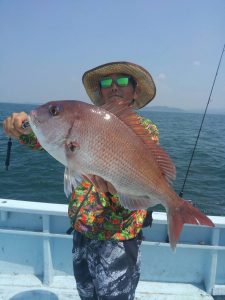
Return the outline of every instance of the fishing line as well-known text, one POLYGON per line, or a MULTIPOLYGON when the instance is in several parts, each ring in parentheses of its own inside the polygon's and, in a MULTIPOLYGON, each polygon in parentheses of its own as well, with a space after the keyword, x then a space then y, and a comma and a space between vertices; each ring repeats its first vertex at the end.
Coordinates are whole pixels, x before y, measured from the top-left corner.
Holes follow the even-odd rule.
POLYGON ((221 63, 222 59, 225 49, 225 43, 223 47, 223 48, 218 65, 211 89, 207 103, 203 116, 196 140, 192 153, 191 157, 186 174, 183 184, 182 188, 179 195, 181 198, 183 195, 184 189, 187 179, 190 169, 194 155, 197 145, 199 139, 203 124, 207 111, 209 104, 211 100, 211 96, 213 91, 217 76, 221 63))

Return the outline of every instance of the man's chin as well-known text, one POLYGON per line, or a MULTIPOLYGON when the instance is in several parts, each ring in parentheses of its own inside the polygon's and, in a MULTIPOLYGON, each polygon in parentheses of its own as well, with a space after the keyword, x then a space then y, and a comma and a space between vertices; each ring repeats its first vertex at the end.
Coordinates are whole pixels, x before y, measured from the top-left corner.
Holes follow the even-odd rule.
POLYGON ((118 101, 124 99, 123 97, 119 96, 111 96, 110 99, 110 101, 118 101))

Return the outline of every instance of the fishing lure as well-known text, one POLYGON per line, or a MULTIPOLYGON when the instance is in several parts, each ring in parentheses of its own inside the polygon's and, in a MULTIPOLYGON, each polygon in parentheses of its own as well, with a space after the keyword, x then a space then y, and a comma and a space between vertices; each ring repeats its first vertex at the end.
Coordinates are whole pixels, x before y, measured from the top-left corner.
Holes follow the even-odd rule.
MULTIPOLYGON (((5 163, 6 171, 8 171, 10 163, 11 150, 12 146, 12 142, 11 137, 9 137, 7 145, 7 153, 5 163)), ((29 126, 30 128, 30 125, 28 121, 27 121, 23 122, 23 123, 21 127, 24 129, 28 128, 29 126)))

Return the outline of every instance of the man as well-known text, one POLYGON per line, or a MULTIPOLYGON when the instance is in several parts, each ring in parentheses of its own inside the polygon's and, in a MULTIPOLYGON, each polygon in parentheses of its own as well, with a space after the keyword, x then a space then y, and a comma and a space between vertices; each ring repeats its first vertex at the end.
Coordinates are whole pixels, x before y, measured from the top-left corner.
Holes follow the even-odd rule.
MULTIPOLYGON (((114 300, 124 300, 133 299, 140 275, 140 246, 142 239, 142 234, 141 230, 144 223, 152 222, 146 210, 130 211, 121 206, 115 188, 108 182, 93 174, 90 181, 85 178, 71 196, 68 213, 74 230, 73 249, 73 260, 74 272, 80 297, 85 300, 95 299, 114 300)), ((84 73, 82 80, 87 93, 94 104, 99 106, 110 103, 115 104, 119 101, 125 101, 128 105, 138 109, 150 102, 155 96, 155 86, 151 76, 146 70, 136 64, 125 62, 114 62, 99 66, 84 73)), ((21 142, 28 144, 35 148, 40 147, 36 138, 32 132, 21 130, 22 123, 28 118, 25 113, 13 114, 4 121, 4 127, 7 134, 13 137, 19 138, 21 142)), ((158 132, 156 126, 149 120, 139 117, 140 122, 150 133, 153 140, 158 142, 158 132)))

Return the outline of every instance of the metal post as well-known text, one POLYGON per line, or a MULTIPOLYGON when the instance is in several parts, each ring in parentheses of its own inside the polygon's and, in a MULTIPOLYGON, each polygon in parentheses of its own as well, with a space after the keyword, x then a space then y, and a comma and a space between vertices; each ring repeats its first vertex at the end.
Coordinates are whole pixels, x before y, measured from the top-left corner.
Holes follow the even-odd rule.
MULTIPOLYGON (((215 287, 216 279, 217 266, 218 258, 218 251, 214 249, 212 249, 210 255, 210 259, 207 277, 205 280, 205 284, 206 290, 207 293, 212 294, 213 290, 214 285, 215 287)), ((212 241, 212 246, 217 246, 219 245, 220 233, 220 228, 215 228, 215 230, 213 230, 212 241)))
MULTIPOLYGON (((43 284, 48 286, 52 284, 53 280, 53 271, 52 256, 50 240, 50 237, 44 237, 43 240, 43 284)), ((50 231, 50 216, 48 215, 44 215, 42 216, 43 220, 43 232, 45 233, 49 233, 50 231)))

